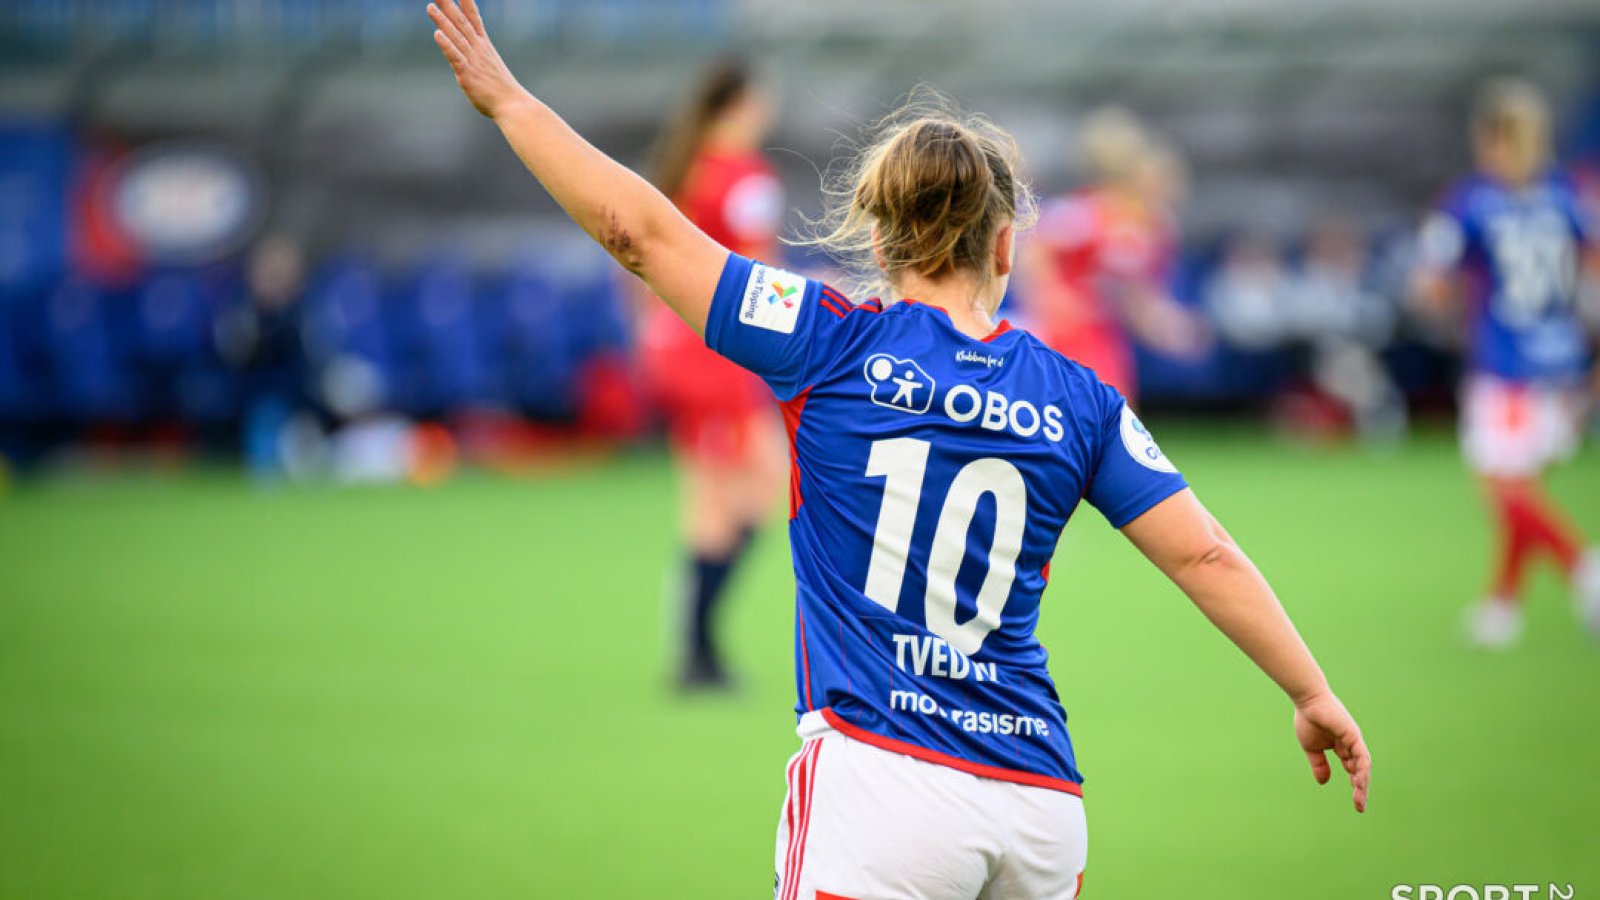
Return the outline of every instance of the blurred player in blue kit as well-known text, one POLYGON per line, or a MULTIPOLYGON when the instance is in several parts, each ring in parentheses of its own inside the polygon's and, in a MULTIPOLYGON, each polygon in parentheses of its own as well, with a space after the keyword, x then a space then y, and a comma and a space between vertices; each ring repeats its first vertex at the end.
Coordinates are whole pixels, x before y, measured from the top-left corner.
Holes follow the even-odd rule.
POLYGON ((993 318, 1012 268, 1015 233, 1032 218, 1032 197, 1018 176, 1015 144, 992 124, 929 106, 910 106, 882 124, 841 185, 840 207, 816 242, 882 284, 885 298, 856 305, 834 288, 729 252, 691 224, 666 196, 595 149, 517 83, 493 48, 473 1, 442 0, 429 8, 438 42, 470 102, 495 122, 524 163, 574 220, 681 316, 714 350, 761 377, 781 402, 791 445, 790 536, 797 586, 794 648, 800 749, 791 760, 775 849, 776 897, 939 898, 1074 897, 1080 889, 1087 851, 1080 771, 1035 627, 1056 541, 1080 500, 1087 500, 1183 589, 1207 616, 1285 690, 1293 704, 1293 728, 1319 782, 1332 776, 1326 751, 1333 750, 1350 777, 1356 809, 1366 805, 1371 760, 1358 727, 1334 693, 1262 576, 1199 501, 1116 390, 1029 335, 993 318))
POLYGON ((1466 374, 1461 393, 1461 440, 1466 461, 1479 478, 1498 529, 1498 550, 1488 595, 1469 611, 1467 625, 1473 642, 1494 649, 1514 643, 1523 629, 1521 600, 1528 564, 1546 550, 1573 587, 1576 614, 1600 636, 1600 551, 1588 547, 1541 485, 1546 469, 1577 450, 1584 416, 1586 377, 1591 365, 1590 341, 1578 309, 1579 268, 1594 233, 1572 182, 1551 164, 1551 114, 1539 90, 1520 80, 1496 80, 1483 87, 1473 116, 1472 136, 1478 171, 1452 187, 1423 228, 1415 293, 1425 305, 1463 318, 1467 341, 1466 374))

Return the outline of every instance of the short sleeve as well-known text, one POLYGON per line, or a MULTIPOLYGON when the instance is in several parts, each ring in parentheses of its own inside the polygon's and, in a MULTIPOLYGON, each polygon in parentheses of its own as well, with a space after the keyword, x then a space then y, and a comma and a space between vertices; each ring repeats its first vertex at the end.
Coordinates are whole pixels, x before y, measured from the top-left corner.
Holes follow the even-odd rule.
POLYGON ((822 283, 730 253, 711 304, 705 332, 706 344, 714 351, 762 378, 780 400, 789 400, 814 382, 829 358, 852 307, 839 293, 822 283))
POLYGON ((1424 222, 1418 237, 1417 251, 1419 263, 1426 268, 1440 270, 1453 268, 1461 264, 1465 249, 1465 230, 1459 217, 1450 211, 1442 209, 1431 213, 1424 222))
POLYGON ((1418 234, 1416 247, 1417 263, 1422 268, 1437 271, 1458 268, 1466 261, 1473 238, 1472 207, 1473 183, 1469 181, 1455 186, 1446 193, 1424 221, 1418 234))
POLYGON ((1163 452, 1151 434, 1115 389, 1101 384, 1102 425, 1099 435, 1098 459, 1086 493, 1087 501, 1102 513, 1114 528, 1121 528, 1159 503, 1186 487, 1188 483, 1163 452))

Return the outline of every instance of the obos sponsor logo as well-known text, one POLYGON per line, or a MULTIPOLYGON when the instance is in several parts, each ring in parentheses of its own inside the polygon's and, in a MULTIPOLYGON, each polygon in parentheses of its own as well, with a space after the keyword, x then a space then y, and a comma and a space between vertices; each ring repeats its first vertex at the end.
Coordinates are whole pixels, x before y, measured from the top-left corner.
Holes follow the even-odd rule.
POLYGON ((914 360, 896 358, 886 354, 875 354, 867 359, 864 369, 865 377, 871 387, 871 399, 874 404, 914 414, 924 414, 931 408, 936 384, 930 375, 914 360))
POLYGON ((999 431, 1009 430, 1020 437, 1029 438, 1041 433, 1049 441, 1058 442, 1064 437, 1061 409, 1050 403, 1041 408, 1026 400, 1013 400, 996 391, 979 392, 976 388, 964 384, 953 387, 945 394, 943 408, 949 418, 958 423, 975 423, 984 430, 999 431))
POLYGON ((791 273, 759 264, 754 264, 742 296, 739 317, 740 323, 791 335, 796 326, 804 293, 804 279, 791 273))
MULTIPOLYGON (((946 417, 959 424, 970 424, 988 431, 1009 431, 1022 438, 1031 438, 1038 435, 1058 443, 1064 436, 1063 411, 1053 403, 1040 406, 1025 400, 1014 400, 997 391, 982 391, 970 385, 957 384, 944 393, 940 406, 946 417)), ((936 402, 936 381, 914 360, 878 353, 867 358, 863 373, 871 388, 870 399, 874 404, 918 415, 929 412, 936 402)))

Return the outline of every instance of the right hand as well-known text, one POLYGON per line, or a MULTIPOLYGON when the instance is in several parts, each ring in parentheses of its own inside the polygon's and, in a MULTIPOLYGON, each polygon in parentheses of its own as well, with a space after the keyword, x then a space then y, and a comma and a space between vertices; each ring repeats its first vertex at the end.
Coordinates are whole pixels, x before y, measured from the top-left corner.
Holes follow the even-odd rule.
POLYGON ((459 86, 472 104, 482 114, 493 119, 514 100, 525 92, 503 61, 487 35, 481 16, 474 0, 436 0, 427 7, 428 14, 436 26, 433 36, 451 66, 459 86))
POLYGON ((1326 784, 1333 773, 1325 751, 1333 750, 1351 779, 1355 809, 1359 812, 1365 812, 1370 778, 1371 759, 1359 727, 1339 699, 1333 693, 1323 693, 1297 705, 1294 717, 1295 734, 1310 763, 1314 777, 1319 784, 1326 784))

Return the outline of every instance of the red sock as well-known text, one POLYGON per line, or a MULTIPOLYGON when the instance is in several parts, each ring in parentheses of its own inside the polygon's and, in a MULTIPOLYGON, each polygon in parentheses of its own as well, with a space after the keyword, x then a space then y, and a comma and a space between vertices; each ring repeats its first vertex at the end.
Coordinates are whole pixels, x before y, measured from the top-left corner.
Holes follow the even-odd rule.
POLYGON ((1569 574, 1577 564, 1581 548, 1571 527, 1534 492, 1517 489, 1504 489, 1495 493, 1495 500, 1500 526, 1501 553, 1494 586, 1495 596, 1510 599, 1518 597, 1524 580, 1528 560, 1541 549, 1548 549, 1560 566, 1564 575, 1569 574))
POLYGON ((1563 575, 1569 574, 1577 564, 1581 548, 1573 530, 1558 513, 1536 493, 1521 494, 1515 507, 1516 513, 1523 520, 1520 526, 1529 534, 1536 547, 1542 546, 1550 551, 1560 565, 1563 575))
POLYGON ((1498 523, 1499 559, 1494 580, 1493 596, 1502 600, 1514 601, 1519 599, 1529 557, 1535 546, 1533 538, 1525 524, 1526 516, 1519 514, 1515 496, 1507 492, 1496 492, 1494 500, 1498 523))

